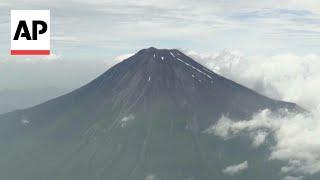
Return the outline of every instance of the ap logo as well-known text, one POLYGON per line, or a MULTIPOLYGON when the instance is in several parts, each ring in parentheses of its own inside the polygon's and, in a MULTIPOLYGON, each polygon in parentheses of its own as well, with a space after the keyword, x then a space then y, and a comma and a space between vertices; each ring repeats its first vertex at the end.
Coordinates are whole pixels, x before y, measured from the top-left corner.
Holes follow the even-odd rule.
POLYGON ((11 55, 50 55, 50 10, 11 10, 11 55))

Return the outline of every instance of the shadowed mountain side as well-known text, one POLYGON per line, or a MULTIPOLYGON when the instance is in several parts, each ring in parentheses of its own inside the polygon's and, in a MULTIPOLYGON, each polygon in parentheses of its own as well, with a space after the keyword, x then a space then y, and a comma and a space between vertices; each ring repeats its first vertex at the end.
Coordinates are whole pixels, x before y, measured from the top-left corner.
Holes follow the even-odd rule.
POLYGON ((0 179, 95 179, 151 179, 215 179, 225 180, 234 179, 261 179, 272 180, 281 178, 281 174, 273 173, 281 163, 266 162, 263 156, 264 148, 254 150, 250 148, 250 142, 242 138, 236 138, 231 141, 225 142, 202 132, 215 122, 224 114, 234 119, 244 119, 263 109, 270 109, 274 111, 284 108, 291 111, 302 112, 301 108, 294 104, 270 99, 232 81, 224 78, 207 69, 179 51, 173 50, 149 48, 140 51, 133 56, 116 65, 88 84, 70 93, 29 109, 17 111, 0 116, 0 138, 1 152, 4 158, 0 164, 0 179), (227 166, 246 160, 251 163, 252 170, 233 177, 223 174, 221 170, 227 166))

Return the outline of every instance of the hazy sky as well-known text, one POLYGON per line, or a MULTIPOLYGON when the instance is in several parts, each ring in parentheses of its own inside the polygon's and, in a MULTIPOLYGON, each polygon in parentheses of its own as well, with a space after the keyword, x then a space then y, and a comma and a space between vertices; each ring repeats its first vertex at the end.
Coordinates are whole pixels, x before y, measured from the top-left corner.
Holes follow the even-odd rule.
POLYGON ((217 52, 226 48, 239 50, 245 54, 253 55, 270 56, 283 53, 291 53, 302 55, 318 53, 320 48, 320 0, 314 0, 185 0, 141 0, 133 1, 115 0, 111 1, 93 0, 74 0, 70 1, 60 0, 31 0, 27 1, 9 0, 1 0, 0 7, 0 89, 15 87, 19 87, 19 78, 25 79, 20 87, 46 86, 45 78, 38 78, 44 76, 51 76, 50 81, 65 81, 65 83, 49 83, 47 85, 62 86, 79 81, 85 82, 107 69, 108 65, 102 67, 99 63, 106 61, 111 61, 116 56, 135 52, 140 49, 152 46, 163 48, 178 48, 207 53, 217 52), (10 41, 10 9, 51 9, 51 20, 52 50, 55 55, 48 59, 59 61, 73 61, 69 69, 52 66, 47 64, 48 73, 44 74, 39 72, 46 72, 45 68, 41 69, 37 62, 33 64, 34 69, 28 64, 17 62, 26 61, 31 61, 42 58, 26 57, 13 58, 9 55, 10 41), (5 66, 1 65, 1 61, 19 61, 5 66), (94 72, 85 68, 88 64, 97 68, 94 72), (80 77, 73 79, 68 79, 68 75, 80 77), (77 64, 80 60, 86 62, 77 64), (37 81, 31 80, 38 77, 37 81), (62 77, 53 79, 55 76, 62 77))

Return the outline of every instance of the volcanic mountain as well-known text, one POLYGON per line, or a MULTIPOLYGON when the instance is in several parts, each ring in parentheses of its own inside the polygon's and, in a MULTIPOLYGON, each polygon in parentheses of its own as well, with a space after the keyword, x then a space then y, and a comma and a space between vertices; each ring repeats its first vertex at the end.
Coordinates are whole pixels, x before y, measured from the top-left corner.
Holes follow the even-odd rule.
POLYGON ((255 149, 249 148, 250 142, 240 137, 227 142, 203 132, 218 120, 223 114, 235 119, 241 119, 248 118, 258 111, 265 109, 276 111, 283 108, 292 111, 303 111, 295 104, 271 99, 221 76, 204 67, 178 50, 148 48, 140 51, 131 57, 114 66, 90 83, 70 93, 28 109, 15 111, 0 116, 0 152, 2 156, 0 163, 0 179, 49 180, 102 180, 124 180, 167 179, 171 180, 190 179, 204 180, 211 179, 250 179, 271 180, 281 178, 274 168, 280 163, 267 162, 263 156, 264 149, 255 149), (253 169, 236 176, 227 176, 220 171, 225 167, 249 159, 253 169))

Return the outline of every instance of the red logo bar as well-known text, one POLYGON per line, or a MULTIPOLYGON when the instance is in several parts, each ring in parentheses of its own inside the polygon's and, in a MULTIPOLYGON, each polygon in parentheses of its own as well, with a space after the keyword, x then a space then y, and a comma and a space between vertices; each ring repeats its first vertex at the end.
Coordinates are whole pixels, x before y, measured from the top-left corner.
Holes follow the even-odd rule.
POLYGON ((11 55, 50 55, 50 50, 11 50, 11 55))

